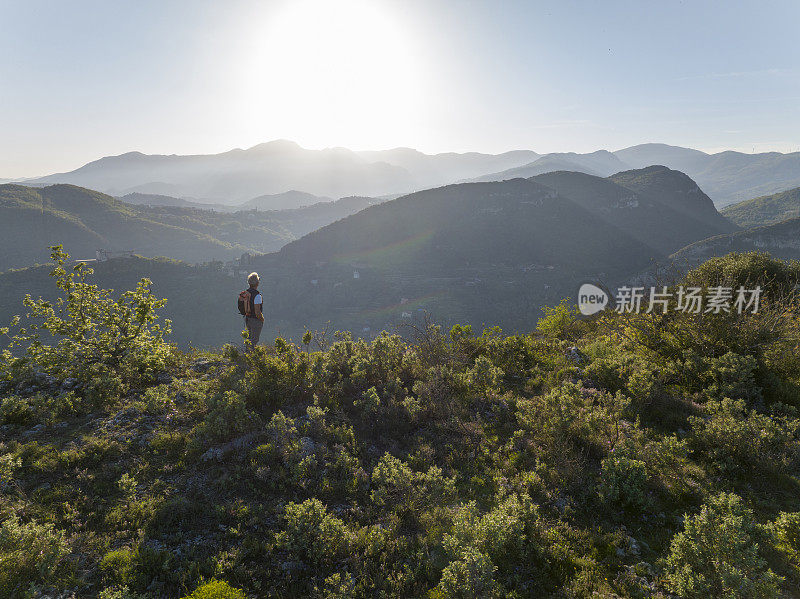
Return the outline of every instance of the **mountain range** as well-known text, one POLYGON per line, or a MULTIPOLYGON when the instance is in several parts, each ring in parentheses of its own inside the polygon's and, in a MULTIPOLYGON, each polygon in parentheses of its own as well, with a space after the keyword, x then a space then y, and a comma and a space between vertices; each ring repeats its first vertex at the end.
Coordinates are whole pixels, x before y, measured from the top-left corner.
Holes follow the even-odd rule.
MULTIPOLYGON (((146 256, 164 255, 201 263, 200 257, 227 259, 245 251, 255 254, 245 267, 260 272, 267 311, 266 335, 299 335, 306 327, 346 329, 365 336, 384 328, 418 323, 426 312, 443 325, 461 322, 501 326, 507 330, 527 330, 541 315, 540 307, 574 295, 581 281, 599 281, 611 286, 630 281, 660 265, 692 263, 733 250, 766 249, 781 257, 800 257, 800 219, 745 231, 719 213, 699 185, 684 173, 662 166, 648 166, 603 177, 574 171, 558 171, 502 181, 451 184, 384 201, 354 196, 291 210, 218 212, 186 206, 131 205, 99 192, 68 185, 35 188, 16 185, 0 185, 0 219, 5 267, 44 261, 45 247, 62 240, 75 257, 93 256, 96 247, 134 249, 146 256)), ((189 266, 174 260, 130 258, 97 263, 99 281, 118 290, 152 271, 157 293, 170 299, 169 315, 180 319, 175 339, 212 345, 235 339, 239 324, 231 302, 244 281, 212 265, 189 266), (179 309, 185 293, 204 298, 189 315, 179 309)), ((45 284, 47 267, 0 274, 0 288, 36 290, 45 284)), ((0 311, 3 320, 20 310, 9 304, 0 311)))
POLYGON ((738 229, 718 213, 709 198, 685 174, 662 167, 649 167, 605 178, 573 172, 559 172, 498 182, 464 183, 423 191, 370 207, 291 242, 276 253, 254 258, 254 264, 266 283, 261 291, 274 314, 284 316, 279 329, 294 332, 302 325, 322 326, 328 320, 356 331, 373 330, 414 317, 420 309, 430 312, 441 323, 465 322, 495 324, 514 330, 522 330, 541 315, 540 307, 574 294, 580 281, 599 280, 613 284, 662 261, 687 244, 738 229))
POLYGON ((66 183, 98 190, 111 195, 122 196, 133 193, 169 196, 207 204, 238 205, 260 197, 271 208, 299 207, 308 201, 301 196, 265 199, 291 190, 323 197, 339 197, 353 195, 378 197, 399 195, 458 182, 497 181, 521 177, 525 178, 556 171, 574 171, 604 177, 623 171, 654 165, 661 165, 683 172, 696 181, 718 207, 800 186, 800 153, 766 153, 750 154, 728 151, 711 154, 693 149, 654 143, 643 144, 614 151, 600 150, 588 153, 553 153, 542 155, 525 149, 498 154, 470 153, 427 154, 408 148, 377 151, 353 151, 343 148, 308 150, 291 141, 277 140, 249 148, 208 155, 150 155, 134 152, 99 159, 72 171, 26 180, 25 185, 38 186, 66 183))
POLYGON ((548 154, 537 159, 528 164, 499 172, 485 174, 476 179, 481 181, 502 180, 521 176, 528 177, 556 170, 568 170, 603 176, 607 176, 623 170, 641 168, 652 165, 662 165, 683 172, 693 179, 708 195, 717 207, 722 207, 757 196, 784 190, 800 185, 800 152, 784 154, 775 152, 752 154, 728 151, 711 154, 688 148, 651 143, 634 146, 613 152, 603 150, 587 154, 548 154))
POLYGON ((289 190, 298 190, 320 196, 339 197, 352 195, 379 196, 435 186, 499 169, 505 169, 531 161, 539 155, 532 152, 523 151, 497 155, 472 153, 427 155, 407 149, 358 153, 342 148, 309 151, 290 141, 278 140, 244 150, 237 149, 215 155, 150 155, 134 152, 99 159, 68 173, 60 173, 26 181, 26 185, 44 185, 66 183, 87 187, 118 196, 133 192, 195 198, 227 204, 237 204, 260 196, 280 194, 289 190))

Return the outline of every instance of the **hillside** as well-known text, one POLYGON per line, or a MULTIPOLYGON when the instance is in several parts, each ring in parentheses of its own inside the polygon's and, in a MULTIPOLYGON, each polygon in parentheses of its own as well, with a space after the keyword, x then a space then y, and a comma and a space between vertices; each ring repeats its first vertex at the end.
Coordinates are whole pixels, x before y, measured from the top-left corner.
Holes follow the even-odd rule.
POLYGON ((251 225, 239 222, 210 211, 162 207, 132 206, 101 193, 70 185, 54 185, 42 189, 4 184, 0 188, 0 269, 25 266, 46 260, 49 245, 63 243, 68 250, 80 257, 94 258, 97 248, 112 251, 131 250, 146 256, 167 256, 190 261, 238 258, 243 252, 276 249, 293 237, 277 223, 267 222, 251 225))
MULTIPOLYGON (((369 337, 382 328, 419 323, 428 312, 445 324, 498 325, 509 331, 523 330, 540 316, 540 306, 572 296, 581 282, 595 279, 611 285, 648 268, 687 244, 734 228, 713 210, 710 200, 684 175, 662 168, 622 173, 619 180, 637 191, 609 180, 578 173, 558 173, 500 183, 461 184, 420 192, 375 205, 370 198, 348 198, 294 210, 241 212, 229 214, 169 207, 147 207, 147 217, 177 227, 191 214, 197 230, 204 226, 210 236, 223 229, 238 240, 255 244, 262 225, 285 231, 288 240, 298 238, 276 253, 256 257, 242 268, 260 271, 268 316, 264 336, 301 334, 305 326, 325 327, 325 323, 369 337)), ((197 312, 178 311, 177 341, 188 344, 192 328, 203 329, 203 345, 222 343, 231 339, 232 298, 243 283, 244 271, 221 286, 226 291, 206 291, 202 271, 177 269, 174 276, 190 294, 218 298, 197 312)), ((184 302, 180 284, 164 292, 170 311, 184 302)), ((121 288, 111 272, 104 280, 109 287, 121 288)), ((21 289, 19 283, 0 278, 10 291, 21 289)), ((29 276, 46 280, 43 269, 29 276)), ((132 269, 138 274, 147 271, 144 265, 132 269)))
POLYGON ((152 204, 133 205, 95 191, 69 185, 56 185, 42 188, 0 184, 0 270, 22 267, 47 260, 50 245, 61 243, 74 255, 83 258, 94 258, 97 248, 112 251, 131 250, 143 256, 166 256, 192 262, 238 259, 244 252, 257 253, 275 251, 289 241, 359 210, 374 201, 366 198, 345 198, 336 202, 324 202, 298 209, 279 211, 245 211, 226 213, 204 209, 152 204))
POLYGON ((418 321, 426 311, 445 324, 456 322, 502 326, 505 330, 521 330, 539 317, 541 305, 573 293, 578 282, 587 279, 613 280, 644 268, 663 254, 571 200, 534 181, 517 179, 505 182, 461 184, 419 192, 369 208, 294 241, 275 254, 258 257, 253 263, 266 282, 263 291, 265 302, 276 315, 290 314, 297 324, 323 327, 325 322, 369 336, 373 330, 418 321))
MULTIPOLYGON (((528 180, 515 180, 503 183, 463 184, 430 190, 369 207, 302 237, 276 253, 254 257, 246 267, 260 272, 267 316, 265 336, 301 333, 307 325, 324 328, 326 321, 368 337, 377 329, 419 321, 427 310, 446 323, 458 321, 499 325, 509 330, 522 330, 539 317, 541 305, 574 293, 577 282, 584 279, 613 279, 644 269, 651 261, 664 256, 550 188, 528 180)), ((221 344, 237 334, 227 323, 234 314, 233 300, 244 279, 229 279, 225 284, 204 282, 204 270, 174 267, 175 286, 162 291, 181 326, 176 328, 176 339, 183 344, 194 338, 184 332, 202 328, 204 338, 221 344), (203 310, 180 310, 187 296, 203 298, 203 310)), ((148 264, 120 260, 119 270, 97 269, 105 285, 118 289, 124 286, 115 276, 130 282, 146 270, 148 264)), ((0 277, 9 294, 28 287, 9 274, 0 277)), ((45 269, 26 271, 40 286, 46 283, 45 269)), ((356 210, 365 200, 352 198, 320 206, 336 209, 339 203, 350 202, 356 210)), ((309 222, 308 209, 294 210, 298 222, 309 222)))
POLYGON ((776 152, 750 154, 728 151, 712 154, 661 144, 644 144, 617 151, 615 155, 633 167, 642 167, 655 164, 661 164, 686 173, 708 194, 719 208, 748 199, 800 186, 800 152, 783 154, 776 152))
POLYGON ((299 208, 314 204, 332 201, 332 198, 319 196, 295 190, 292 190, 278 194, 271 194, 258 196, 239 205, 237 209, 246 210, 254 209, 261 210, 279 210, 299 208))
POLYGON ((198 202, 182 198, 164 195, 148 193, 132 192, 116 198, 126 203, 137 205, 156 206, 170 206, 188 208, 194 208, 210 210, 227 211, 231 211, 231 207, 223 204, 208 203, 198 202))
POLYGON ((800 187, 767 196, 762 196, 741 202, 724 208, 722 212, 726 217, 740 226, 747 228, 778 223, 785 220, 800 217, 800 187))
POLYGON ((696 182, 684 173, 661 166, 651 166, 645 168, 621 172, 611 176, 609 180, 629 189, 675 211, 688 220, 693 220, 720 231, 730 231, 736 229, 716 209, 713 202, 703 191, 696 182))
POLYGON ((791 219, 774 224, 753 228, 725 235, 720 235, 691 244, 672 255, 670 259, 675 262, 693 265, 713 257, 721 256, 731 252, 766 251, 776 258, 785 259, 800 259, 800 219, 791 219))
POLYGON ((645 169, 622 172, 605 179, 581 173, 567 172, 555 172, 537 176, 533 180, 554 189, 558 194, 570 198, 606 221, 615 225, 657 252, 669 254, 692 242, 714 235, 733 231, 735 227, 718 213, 709 198, 685 174, 662 167, 649 167, 645 169))
POLYGON ((176 352, 162 335, 157 297, 142 289, 125 300, 139 307, 144 326, 125 305, 105 301, 78 276, 60 273, 77 294, 68 310, 53 316, 41 302, 30 307, 60 335, 41 346, 20 333, 15 338, 24 357, 0 352, 0 594, 5 598, 51 597, 101 599, 281 599, 290 597, 483 599, 526 598, 794 598, 800 596, 800 419, 797 305, 784 295, 798 281, 799 269, 753 253, 714 260, 688 274, 684 285, 761 284, 769 291, 759 314, 609 314, 582 321, 564 304, 520 335, 427 326, 403 336, 384 334, 369 342, 309 332, 299 345, 280 339, 247 355, 235 346, 199 353, 176 352), (116 326, 133 332, 120 338, 116 326))

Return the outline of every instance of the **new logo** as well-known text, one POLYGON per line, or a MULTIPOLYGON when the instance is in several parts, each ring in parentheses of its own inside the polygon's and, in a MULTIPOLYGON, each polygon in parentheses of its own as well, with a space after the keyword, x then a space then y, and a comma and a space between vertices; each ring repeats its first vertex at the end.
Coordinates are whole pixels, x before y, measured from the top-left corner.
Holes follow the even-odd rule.
POLYGON ((597 313, 604 309, 608 304, 609 300, 609 296, 607 292, 601 288, 591 283, 585 283, 581 285, 578 294, 578 307, 581 314, 585 316, 589 316, 597 313))

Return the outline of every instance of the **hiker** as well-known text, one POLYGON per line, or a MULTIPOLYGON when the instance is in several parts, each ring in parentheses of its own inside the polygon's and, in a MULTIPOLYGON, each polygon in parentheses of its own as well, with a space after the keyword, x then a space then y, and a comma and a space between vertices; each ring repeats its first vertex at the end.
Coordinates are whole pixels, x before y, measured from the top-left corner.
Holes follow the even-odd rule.
POLYGON ((264 321, 263 310, 263 299, 261 293, 257 290, 260 280, 258 273, 253 272, 248 275, 247 280, 250 288, 240 293, 238 305, 240 313, 244 315, 245 327, 249 334, 249 347, 251 348, 258 344, 264 321))

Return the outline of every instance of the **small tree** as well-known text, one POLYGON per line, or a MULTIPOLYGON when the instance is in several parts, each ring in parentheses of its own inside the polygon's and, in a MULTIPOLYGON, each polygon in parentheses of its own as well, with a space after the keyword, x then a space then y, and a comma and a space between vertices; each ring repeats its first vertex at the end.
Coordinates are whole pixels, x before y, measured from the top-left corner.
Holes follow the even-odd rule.
POLYGON ((0 333, 11 341, 0 357, 0 372, 4 378, 12 378, 28 369, 36 369, 59 377, 74 376, 84 379, 104 369, 116 369, 124 379, 150 377, 167 366, 173 355, 173 348, 164 341, 170 331, 170 321, 158 322, 157 311, 166 304, 166 299, 157 299, 150 290, 151 280, 141 279, 134 290, 125 292, 115 301, 112 289, 101 289, 87 281, 93 270, 81 262, 69 269, 70 258, 60 245, 51 247, 51 257, 55 266, 50 274, 61 294, 54 302, 25 295, 24 304, 28 310, 26 327, 19 327, 12 335, 11 330, 20 325, 20 317, 15 317, 10 326, 0 329, 0 333))

